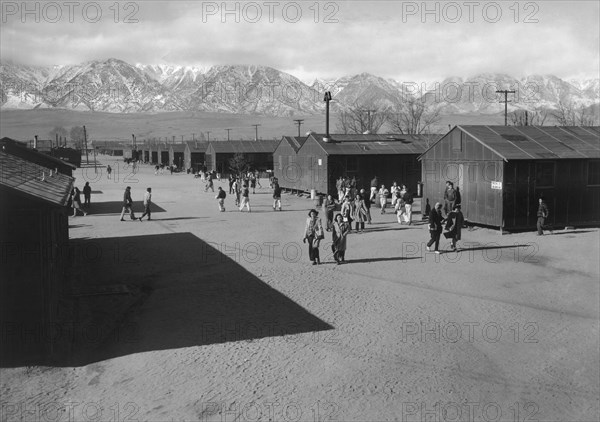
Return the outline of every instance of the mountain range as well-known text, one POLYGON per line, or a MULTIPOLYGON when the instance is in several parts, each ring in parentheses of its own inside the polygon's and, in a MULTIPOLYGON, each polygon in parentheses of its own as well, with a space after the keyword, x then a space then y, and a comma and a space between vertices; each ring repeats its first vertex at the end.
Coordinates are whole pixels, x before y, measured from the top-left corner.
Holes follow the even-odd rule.
POLYGON ((331 104, 333 112, 356 106, 384 108, 404 103, 414 98, 424 99, 430 104, 438 106, 444 114, 497 113, 504 110, 503 98, 496 90, 515 90, 508 97, 510 110, 521 109, 555 109, 561 101, 585 107, 596 106, 600 103, 600 79, 566 81, 552 75, 531 75, 523 78, 497 73, 486 73, 467 78, 451 77, 439 82, 426 83, 391 80, 366 73, 329 80, 317 79, 308 84, 289 74, 270 67, 247 65, 222 65, 203 68, 178 66, 130 64, 124 61, 112 58, 104 60, 96 60, 76 65, 54 66, 28 66, 5 61, 0 62, 0 90, 1 108, 9 109, 59 108, 86 111, 98 111, 122 113, 176 111, 206 111, 274 116, 280 117, 323 113, 324 108, 323 93, 330 90, 334 100, 331 104))

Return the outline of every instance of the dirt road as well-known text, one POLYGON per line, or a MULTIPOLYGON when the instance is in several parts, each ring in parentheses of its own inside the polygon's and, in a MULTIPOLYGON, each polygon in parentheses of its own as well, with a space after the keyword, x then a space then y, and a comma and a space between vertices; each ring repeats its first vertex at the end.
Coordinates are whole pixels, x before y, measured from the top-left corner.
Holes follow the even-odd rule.
POLYGON ((283 195, 283 212, 273 212, 271 194, 266 186, 251 197, 252 213, 236 211, 230 194, 226 200, 227 213, 219 213, 213 192, 206 193, 199 180, 185 174, 155 176, 150 166, 143 166, 136 175, 121 166, 110 181, 103 172, 96 182, 93 168, 78 171, 77 186, 89 179, 94 191, 90 216, 70 218, 70 233, 77 254, 72 274, 78 297, 79 324, 73 328, 78 345, 73 360, 55 367, 2 368, 1 378, 2 421, 136 421, 389 421, 526 421, 590 421, 599 419, 599 229, 581 229, 537 238, 533 232, 505 235, 486 229, 464 230, 461 253, 427 254, 428 227, 418 222, 414 226, 397 225, 394 215, 374 213, 374 221, 363 234, 349 235, 346 265, 336 266, 328 249, 329 233, 321 249, 323 265, 311 266, 301 239, 307 211, 314 206, 309 199, 283 195), (151 221, 119 221, 122 192, 129 184, 139 214, 145 188, 151 186, 156 207, 151 221))

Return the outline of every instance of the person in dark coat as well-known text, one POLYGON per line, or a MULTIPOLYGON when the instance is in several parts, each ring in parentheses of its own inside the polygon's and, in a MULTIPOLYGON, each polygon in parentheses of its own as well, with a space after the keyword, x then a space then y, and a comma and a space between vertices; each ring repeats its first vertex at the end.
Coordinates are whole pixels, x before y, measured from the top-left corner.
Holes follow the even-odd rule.
POLYGON ((429 216, 429 229, 431 238, 427 245, 427 251, 431 251, 431 247, 435 242, 435 253, 439 254, 439 248, 440 236, 442 232, 442 228, 443 218, 441 213, 442 211, 442 204, 438 202, 435 205, 429 216))
POLYGON ((363 199, 367 212, 367 224, 372 224, 371 212, 370 211, 371 206, 372 202, 369 197, 365 194, 365 190, 361 188, 360 193, 363 199))
POLYGON ((281 211, 281 192, 282 190, 278 183, 273 184, 273 209, 274 211, 278 210, 281 211))
POLYGON ((127 186, 124 193, 123 198, 123 207, 120 219, 120 221, 125 221, 123 217, 124 217, 125 213, 128 212, 130 213, 131 220, 136 220, 132 207, 133 203, 131 196, 131 187, 127 186))
POLYGON ((91 188, 88 181, 86 183, 83 189, 84 199, 84 207, 87 208, 90 206, 91 194, 91 188))
POLYGON ((349 233, 349 227, 348 223, 344 222, 342 215, 338 213, 335 217, 335 221, 332 226, 332 244, 333 256, 337 263, 339 265, 345 261, 346 241, 347 234, 349 233))
POLYGON ((444 211, 446 215, 450 213, 453 209, 455 204, 460 202, 456 200, 458 196, 457 190, 454 187, 453 183, 450 181, 446 181, 446 189, 444 193, 444 200, 445 202, 444 207, 444 211))
POLYGON ((461 232, 464 225, 464 217, 461 211, 461 204, 456 204, 446 220, 446 226, 447 232, 443 234, 447 239, 451 239, 451 249, 456 251, 457 247, 457 241, 461 239, 461 232))
POLYGON ((332 195, 330 193, 323 202, 322 207, 324 212, 326 216, 326 230, 331 232, 333 225, 333 217, 337 204, 332 195))
POLYGON ((539 197, 539 204, 537 214, 537 235, 540 236, 544 234, 543 229, 545 224, 545 220, 548 216, 549 215, 549 211, 543 197, 539 197))

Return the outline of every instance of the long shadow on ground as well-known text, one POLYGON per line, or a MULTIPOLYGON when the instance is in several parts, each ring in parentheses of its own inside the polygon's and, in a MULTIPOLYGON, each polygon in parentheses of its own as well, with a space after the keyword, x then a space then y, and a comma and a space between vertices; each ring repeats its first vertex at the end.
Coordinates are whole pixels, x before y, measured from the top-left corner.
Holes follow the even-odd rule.
POLYGON ((71 304, 73 319, 53 326, 54 341, 69 342, 72 350, 65 355, 40 362, 13 362, 10 366, 45 364, 55 366, 77 366, 116 357, 142 352, 198 346, 334 329, 320 319, 243 268, 231 254, 210 245, 190 233, 169 234, 82 240, 71 241, 74 265, 71 271, 71 287, 67 298, 71 304))
MULTIPOLYGON (((85 210, 91 215, 110 215, 108 214, 116 215, 121 213, 123 206, 123 201, 110 201, 108 202, 92 202, 90 207, 85 210)), ((136 216, 141 215, 144 211, 144 207, 142 201, 134 201, 133 206, 133 211, 136 216)), ((156 213, 166 212, 167 211, 153 202, 151 205, 151 211, 153 214, 156 213)))

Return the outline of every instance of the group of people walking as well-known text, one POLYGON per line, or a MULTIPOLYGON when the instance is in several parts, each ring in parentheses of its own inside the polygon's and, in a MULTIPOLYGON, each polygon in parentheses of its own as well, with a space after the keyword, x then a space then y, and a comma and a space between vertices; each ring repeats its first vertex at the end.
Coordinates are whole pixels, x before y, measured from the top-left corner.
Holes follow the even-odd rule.
POLYGON ((444 237, 451 240, 451 250, 457 251, 457 243, 461 238, 461 232, 464 225, 464 217, 461 210, 461 203, 460 192, 454 186, 451 181, 447 181, 444 196, 444 205, 438 201, 428 213, 430 239, 427 245, 427 251, 431 251, 431 247, 434 246, 434 253, 439 254, 439 248, 440 238, 445 229, 444 237), (442 215, 442 206, 444 211, 445 216, 442 215))
POLYGON ((124 217, 126 213, 129 213, 131 220, 137 220, 141 222, 146 215, 150 221, 151 219, 152 188, 148 187, 144 195, 143 203, 144 207, 144 212, 140 218, 136 218, 133 209, 133 201, 131 195, 131 187, 127 186, 124 192, 123 197, 123 206, 122 211, 120 217, 120 221, 125 221, 124 217))
MULTIPOLYGON (((321 264, 319 249, 320 243, 325 237, 321 221, 318 217, 318 211, 312 208, 308 214, 305 226, 303 242, 308 244, 309 258, 315 266, 321 264)), ((342 264, 345 260, 346 243, 346 238, 350 231, 350 224, 344 220, 341 213, 336 214, 335 219, 331 224, 331 228, 329 229, 332 233, 332 248, 333 256, 338 265, 342 264)))
POLYGON ((91 187, 87 181, 83 189, 84 201, 85 201, 82 205, 81 200, 81 190, 77 187, 73 187, 69 199, 70 205, 73 209, 73 217, 76 217, 79 210, 85 217, 89 213, 84 209, 89 209, 91 205, 91 187))

